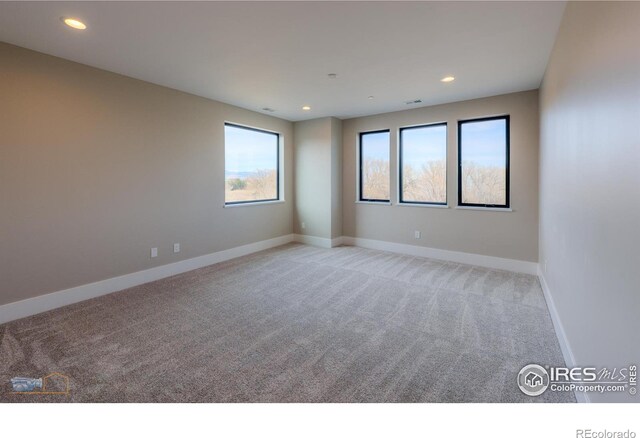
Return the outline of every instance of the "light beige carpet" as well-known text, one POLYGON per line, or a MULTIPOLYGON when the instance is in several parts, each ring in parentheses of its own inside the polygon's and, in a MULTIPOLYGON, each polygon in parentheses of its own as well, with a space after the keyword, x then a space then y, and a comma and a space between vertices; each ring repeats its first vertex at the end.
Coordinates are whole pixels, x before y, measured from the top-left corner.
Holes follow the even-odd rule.
POLYGON ((523 365, 533 363, 558 366, 564 363, 537 277, 352 247, 324 249, 298 244, 291 244, 144 285, 0 326, 0 401, 57 402, 503 402, 575 401, 573 395, 548 392, 539 397, 524 396, 516 385, 516 375, 523 365), (70 377, 70 395, 12 395, 9 380, 15 376, 40 377, 55 371, 70 377))

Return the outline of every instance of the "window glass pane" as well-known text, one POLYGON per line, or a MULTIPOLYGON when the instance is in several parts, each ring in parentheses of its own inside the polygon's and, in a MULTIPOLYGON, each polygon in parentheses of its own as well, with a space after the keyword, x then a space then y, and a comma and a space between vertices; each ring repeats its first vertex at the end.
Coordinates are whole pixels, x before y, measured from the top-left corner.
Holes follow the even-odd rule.
POLYGON ((461 204, 507 206, 507 118, 499 119, 461 122, 460 138, 461 182, 461 204))
POLYGON ((278 134, 235 126, 227 124, 225 128, 225 203, 232 203, 261 201, 278 199, 278 162, 279 138, 278 134))
POLYGON ((390 143, 389 145, 390 135, 388 131, 387 132, 365 133, 361 135, 360 155, 361 165, 361 200, 375 200, 388 201, 390 198, 390 172, 389 165, 390 143))
POLYGON ((433 125, 420 127, 405 128, 400 131, 401 151, 401 189, 401 202, 414 202, 446 204, 446 168, 447 140, 446 125, 433 125))

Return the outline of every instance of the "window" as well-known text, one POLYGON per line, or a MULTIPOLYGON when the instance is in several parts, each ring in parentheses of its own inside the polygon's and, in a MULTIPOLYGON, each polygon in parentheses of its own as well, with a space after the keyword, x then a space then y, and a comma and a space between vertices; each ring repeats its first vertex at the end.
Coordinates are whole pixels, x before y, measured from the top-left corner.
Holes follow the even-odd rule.
POLYGON ((447 147, 447 123, 436 124, 404 128, 400 128, 399 170, 400 180, 400 203, 406 203, 433 204, 446 205, 447 201, 446 185, 447 147))
POLYGON ((225 204, 237 204, 255 202, 273 201, 279 199, 279 142, 279 135, 275 133, 231 124, 225 124, 225 204))
POLYGON ((509 208, 509 116, 500 116, 488 118, 460 121, 458 125, 458 162, 459 166, 458 181, 458 197, 460 206, 468 206, 509 208))
POLYGON ((389 164, 390 158, 390 134, 389 130, 360 133, 359 156, 359 178, 360 188, 359 201, 382 202, 389 202, 390 198, 390 168, 389 164))

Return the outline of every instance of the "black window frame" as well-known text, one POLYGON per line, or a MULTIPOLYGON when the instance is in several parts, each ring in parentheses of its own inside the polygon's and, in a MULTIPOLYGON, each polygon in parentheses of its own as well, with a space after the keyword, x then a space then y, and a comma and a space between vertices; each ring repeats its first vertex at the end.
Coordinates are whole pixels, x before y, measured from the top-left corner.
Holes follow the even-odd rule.
MULTIPOLYGON (((224 176, 225 184, 225 200, 224 205, 234 205, 249 204, 269 202, 279 201, 281 200, 280 191, 280 181, 281 177, 280 172, 280 157, 281 135, 280 133, 263 129, 256 128, 229 122, 225 122, 224 127, 232 127, 276 136, 276 161, 277 165, 276 170, 276 198, 263 199, 257 200, 237 201, 227 202, 226 197, 226 157, 224 162, 225 168, 224 176)), ((225 151, 225 158, 226 156, 226 136, 224 145, 225 151)))
POLYGON ((416 205, 437 205, 444 206, 448 205, 448 154, 448 122, 437 122, 422 125, 410 126, 399 128, 398 166, 398 190, 399 198, 398 202, 401 204, 416 205), (445 126, 445 202, 407 201, 403 200, 403 179, 402 181, 403 173, 403 132, 407 130, 434 127, 438 126, 445 126))
POLYGON ((359 132, 358 157, 358 179, 359 183, 358 192, 358 199, 360 202, 383 203, 390 203, 391 193, 391 180, 389 181, 389 199, 374 199, 364 198, 363 195, 362 162, 363 164, 362 155, 363 137, 370 134, 387 133, 389 134, 389 178, 391 179, 391 129, 383 129, 381 130, 359 132))
POLYGON ((487 208, 506 209, 510 209, 510 115, 505 115, 493 116, 461 120, 458 121, 458 170, 458 206, 463 207, 472 207, 487 208), (462 147, 462 124, 487 121, 493 120, 505 120, 505 138, 506 136, 505 149, 506 156, 505 165, 506 166, 505 173, 506 182, 505 191, 505 204, 489 204, 467 203, 462 203, 462 157, 461 153, 462 147))

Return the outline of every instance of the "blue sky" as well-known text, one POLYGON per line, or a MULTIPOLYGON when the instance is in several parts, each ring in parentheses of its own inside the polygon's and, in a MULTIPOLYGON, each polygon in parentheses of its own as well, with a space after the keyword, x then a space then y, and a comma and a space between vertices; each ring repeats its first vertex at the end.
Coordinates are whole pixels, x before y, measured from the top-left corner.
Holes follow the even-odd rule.
MULTIPOLYGON (((251 172, 261 169, 275 169, 277 165, 277 157, 275 152, 277 147, 277 136, 231 126, 225 126, 225 168, 227 172, 251 172)), ((505 119, 466 123, 462 125, 462 156, 464 161, 470 161, 482 166, 505 166, 505 119)), ((446 126, 433 126, 422 128, 404 130, 403 137, 404 164, 420 168, 425 161, 434 161, 446 159, 445 149, 441 146, 446 143, 446 126)), ((368 158, 389 160, 390 145, 388 132, 364 135, 363 158, 368 158)))
POLYGON ((389 141, 390 139, 389 132, 381 132, 379 133, 374 133, 363 135, 362 139, 363 143, 362 152, 362 159, 378 159, 389 160, 390 145, 389 141))
POLYGON ((473 122, 463 124, 461 132, 462 140, 462 146, 461 150, 463 162, 469 161, 481 166, 493 167, 494 166, 506 167, 506 139, 505 135, 506 123, 504 119, 496 120, 473 122))
POLYGON ((429 161, 446 161, 446 150, 447 148, 446 127, 443 125, 425 127, 408 129, 402 131, 403 166, 410 166, 416 169, 421 169, 423 164, 429 161))
POLYGON ((278 136, 226 125, 225 128, 225 168, 227 173, 240 172, 252 172, 261 169, 277 169, 277 156, 278 136))
MULTIPOLYGON (((495 120, 463 123, 461 132, 462 138, 462 155, 463 161, 470 161, 480 166, 495 167, 493 166, 506 167, 506 140, 505 135, 506 121, 502 119, 495 120)), ((431 161, 446 160, 446 127, 441 125, 435 125, 426 127, 403 130, 403 163, 419 169, 426 162, 431 161)), ((388 132, 381 133, 369 134, 364 136, 363 158, 381 159, 389 160, 390 145, 388 132)))

